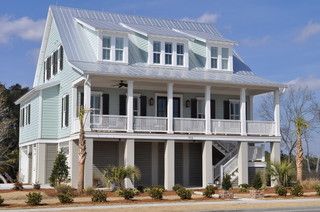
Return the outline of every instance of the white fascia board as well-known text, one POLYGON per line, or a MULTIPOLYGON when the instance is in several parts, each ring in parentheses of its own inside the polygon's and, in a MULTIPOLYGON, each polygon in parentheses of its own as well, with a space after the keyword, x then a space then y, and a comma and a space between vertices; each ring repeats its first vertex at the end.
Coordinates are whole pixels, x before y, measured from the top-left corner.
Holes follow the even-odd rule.
POLYGON ((206 40, 201 38, 197 36, 192 35, 187 33, 173 28, 172 30, 179 33, 187 36, 196 40, 198 40, 202 42, 206 43, 206 40))
POLYGON ((146 37, 148 37, 148 34, 139 30, 138 30, 123 23, 120 23, 121 26, 129 30, 133 31, 146 37))
POLYGON ((98 30, 94 27, 86 23, 81 20, 77 19, 79 18, 74 18, 76 22, 82 26, 94 31, 96 31, 98 30))

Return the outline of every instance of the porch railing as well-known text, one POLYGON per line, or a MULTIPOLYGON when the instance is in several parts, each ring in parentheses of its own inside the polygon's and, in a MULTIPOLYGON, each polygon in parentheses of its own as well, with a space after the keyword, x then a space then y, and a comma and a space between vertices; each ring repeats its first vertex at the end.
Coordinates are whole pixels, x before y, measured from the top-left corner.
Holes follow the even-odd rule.
POLYGON ((173 127, 175 132, 184 133, 204 133, 205 131, 205 119, 187 118, 174 118, 173 123, 173 127))
POLYGON ((127 129, 127 116, 115 115, 91 115, 91 128, 96 130, 100 130, 119 131, 126 131, 127 129))
POLYGON ((230 120, 216 119, 212 119, 211 122, 212 133, 215 134, 240 134, 240 130, 241 124, 239 120, 230 120))
POLYGON ((139 116, 135 116, 134 119, 134 131, 145 132, 166 132, 167 130, 167 118, 165 117, 157 117, 139 116))
POLYGON ((274 129, 275 125, 273 121, 254 121, 250 120, 248 121, 247 122, 247 134, 250 135, 259 135, 270 136, 274 135, 274 129))
POLYGON ((259 146, 249 146, 248 149, 248 161, 253 162, 264 162, 265 160, 265 146, 263 145, 259 146))

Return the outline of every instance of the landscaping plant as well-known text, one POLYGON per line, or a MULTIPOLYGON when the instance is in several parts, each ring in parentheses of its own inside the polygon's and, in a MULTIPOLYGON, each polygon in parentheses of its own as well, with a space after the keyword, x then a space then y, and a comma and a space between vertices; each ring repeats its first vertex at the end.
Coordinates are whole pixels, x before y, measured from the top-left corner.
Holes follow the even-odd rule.
POLYGON ((92 202, 106 202, 107 200, 106 192, 101 190, 94 190, 92 194, 92 199, 91 197, 92 202))
POLYGON ((304 193, 302 185, 301 185, 298 183, 294 185, 291 189, 291 195, 294 196, 303 196, 304 193))
POLYGON ((270 175, 276 180, 278 185, 284 186, 286 187, 290 186, 294 175, 294 169, 292 165, 289 161, 283 161, 280 163, 272 163, 268 165, 267 170, 270 175))
POLYGON ((60 203, 64 204, 68 204, 73 202, 73 195, 69 193, 58 193, 58 194, 57 196, 60 202, 60 203))
POLYGON ((297 172, 296 170, 297 176, 297 180, 300 184, 302 182, 303 168, 303 161, 304 159, 303 154, 302 137, 304 133, 305 129, 307 129, 309 126, 308 122, 305 120, 303 116, 298 116, 295 120, 296 134, 297 138, 296 143, 296 166, 297 172))
POLYGON ((287 191, 286 187, 279 185, 280 186, 276 186, 275 189, 276 193, 280 196, 286 196, 287 195, 287 191))
POLYGON ((139 185, 138 187, 137 185, 137 189, 140 193, 144 193, 145 187, 141 185, 139 185))
POLYGON ((19 181, 15 181, 14 184, 13 190, 23 190, 23 186, 22 182, 19 181))
POLYGON ((183 186, 179 184, 175 184, 172 188, 173 191, 177 192, 177 190, 179 190, 181 188, 185 188, 183 186))
POLYGON ((35 206, 36 205, 40 205, 41 201, 42 201, 42 197, 41 193, 37 192, 31 192, 26 195, 27 198, 26 203, 29 205, 35 206))
POLYGON ((131 188, 127 188, 123 189, 119 189, 118 191, 118 195, 122 197, 127 200, 133 199, 135 195, 136 196, 138 193, 139 195, 139 191, 135 189, 131 188))
POLYGON ((227 174, 223 177, 222 186, 223 190, 227 191, 232 188, 231 177, 231 176, 227 174))
POLYGON ((74 190, 71 186, 62 184, 58 185, 55 188, 57 192, 57 196, 60 202, 60 203, 65 204, 72 203, 73 201, 74 194, 74 190))
POLYGON ((319 184, 314 187, 316 188, 314 188, 318 196, 320 196, 320 184, 319 184))
POLYGON ((63 182, 66 182, 68 178, 69 173, 68 169, 70 168, 67 165, 67 159, 65 155, 62 151, 58 152, 58 153, 54 162, 54 165, 51 174, 49 178, 50 185, 54 187, 57 185, 59 185, 63 182))
POLYGON ((149 188, 148 191, 149 196, 153 199, 156 199, 160 200, 164 197, 163 196, 164 189, 160 187, 156 186, 149 188))
POLYGON ((257 173, 254 178, 253 183, 253 188, 256 190, 260 190, 263 184, 262 181, 260 173, 257 173))
POLYGON ((250 186, 247 184, 241 184, 239 185, 240 191, 240 192, 244 193, 248 192, 248 190, 250 186))
POLYGON ((90 195, 90 196, 94 194, 93 193, 95 192, 95 189, 92 187, 87 187, 85 190, 85 194, 90 195))
POLYGON ((114 184, 116 188, 123 189, 124 189, 124 183, 125 179, 129 179, 132 183, 135 180, 139 180, 141 176, 140 171, 137 167, 133 166, 115 166, 111 167, 108 167, 105 171, 105 177, 107 185, 109 185, 114 184))
POLYGON ((178 196, 179 196, 181 200, 190 200, 192 196, 192 194, 191 190, 185 189, 187 188, 181 187, 183 188, 178 189, 176 192, 178 196))
POLYGON ((217 188, 216 187, 212 185, 208 185, 207 187, 206 185, 205 191, 204 189, 203 196, 204 196, 208 198, 211 198, 214 193, 215 195, 215 191, 217 188))

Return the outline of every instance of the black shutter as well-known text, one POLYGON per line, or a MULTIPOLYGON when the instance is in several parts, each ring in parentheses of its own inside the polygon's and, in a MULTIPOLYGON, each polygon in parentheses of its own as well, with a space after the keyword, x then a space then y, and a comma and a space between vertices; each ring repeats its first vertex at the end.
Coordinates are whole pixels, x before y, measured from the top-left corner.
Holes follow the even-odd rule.
POLYGON ((24 107, 21 111, 22 114, 21 119, 21 125, 23 128, 24 124, 24 120, 25 116, 24 111, 24 107))
POLYGON ((224 101, 224 119, 230 119, 230 110, 229 112, 230 105, 229 107, 230 103, 229 101, 224 101))
POLYGON ((84 94, 82 91, 80 94, 80 106, 84 106, 84 94))
POLYGON ((69 95, 66 95, 65 99, 66 103, 66 107, 65 118, 65 126, 68 127, 69 121, 69 95))
POLYGON ((64 101, 66 99, 62 98, 61 112, 61 129, 63 126, 63 113, 64 113, 63 109, 64 101))
POLYGON ((103 115, 108 115, 109 113, 109 94, 104 94, 102 95, 103 101, 103 115))
POLYGON ((126 115, 126 95, 119 95, 119 115, 126 115))
POLYGON ((215 115, 215 100, 211 100, 211 119, 215 119, 216 118, 215 115))
POLYGON ((249 120, 249 113, 248 102, 246 102, 246 119, 249 120))
POLYGON ((63 46, 60 46, 59 51, 59 69, 62 70, 63 68, 63 46))
POLYGON ((48 57, 46 61, 47 62, 46 66, 47 78, 48 81, 51 77, 51 57, 48 57))
POLYGON ((52 57, 53 62, 52 60, 53 66, 53 75, 56 75, 57 74, 58 66, 57 68, 58 64, 58 50, 54 52, 53 55, 53 59, 52 57))
POLYGON ((140 115, 142 116, 146 116, 147 114, 147 97, 145 96, 141 96, 140 99, 140 107, 141 105, 140 109, 141 107, 140 115))
POLYGON ((29 126, 31 122, 31 106, 29 103, 28 108, 28 121, 27 119, 29 126))
POLYGON ((191 99, 191 118, 197 118, 197 99, 191 99))
POLYGON ((43 84, 45 82, 46 78, 46 59, 43 64, 43 84))

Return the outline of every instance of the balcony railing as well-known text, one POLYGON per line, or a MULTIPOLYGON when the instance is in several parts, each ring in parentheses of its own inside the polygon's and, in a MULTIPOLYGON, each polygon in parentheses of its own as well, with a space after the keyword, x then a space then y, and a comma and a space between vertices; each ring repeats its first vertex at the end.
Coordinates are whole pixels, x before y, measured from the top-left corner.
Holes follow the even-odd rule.
POLYGON ((127 129, 127 116, 113 115, 91 115, 91 128, 95 130, 99 130, 116 131, 126 131, 127 129))
POLYGON ((275 126, 273 121, 253 121, 249 120, 251 121, 247 121, 247 134, 250 135, 259 135, 270 136, 274 135, 274 130, 275 126))
POLYGON ((174 132, 183 133, 203 133, 205 130, 205 119, 187 118, 174 118, 173 123, 174 132))
POLYGON ((217 119, 213 119, 212 121, 211 119, 211 123, 212 133, 215 134, 240 134, 241 127, 240 124, 241 124, 239 120, 229 120, 217 119))
POLYGON ((134 131, 141 132, 166 132, 167 130, 167 118, 165 117, 155 117, 139 116, 135 116, 134 119, 134 131))

